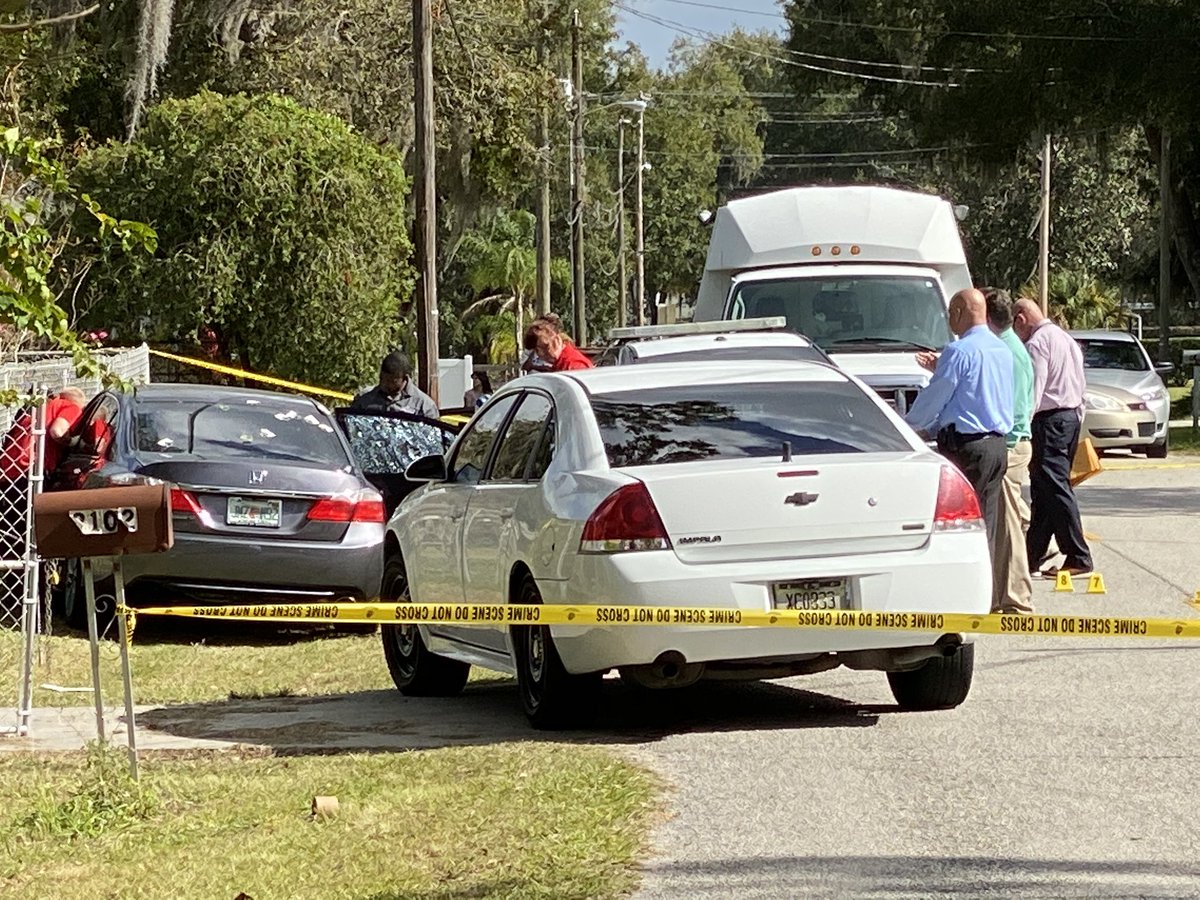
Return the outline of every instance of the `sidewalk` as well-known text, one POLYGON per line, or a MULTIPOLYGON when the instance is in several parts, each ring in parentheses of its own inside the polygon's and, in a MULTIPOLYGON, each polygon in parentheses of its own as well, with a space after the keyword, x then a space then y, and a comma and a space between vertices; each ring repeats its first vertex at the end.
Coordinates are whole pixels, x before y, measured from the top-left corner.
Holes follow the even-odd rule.
MULTIPOLYGON (((8 752, 53 752, 78 751, 97 738, 94 707, 89 706, 40 708, 33 710, 30 735, 21 737, 11 734, 0 735, 0 754, 8 752)), ((203 739, 174 735, 139 726, 137 736, 138 750, 183 750, 192 749, 219 750, 245 746, 245 742, 203 739)), ((127 747, 127 730, 123 708, 106 708, 104 717, 106 736, 114 746, 127 747)), ((135 718, 157 707, 135 707, 135 718)))

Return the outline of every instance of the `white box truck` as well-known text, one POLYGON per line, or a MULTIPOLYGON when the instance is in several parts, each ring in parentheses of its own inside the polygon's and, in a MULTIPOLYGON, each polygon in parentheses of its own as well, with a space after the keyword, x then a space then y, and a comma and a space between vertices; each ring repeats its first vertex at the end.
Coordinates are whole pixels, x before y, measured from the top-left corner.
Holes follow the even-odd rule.
POLYGON ((915 353, 924 349, 939 350, 952 339, 946 309, 955 292, 972 286, 953 206, 941 197, 879 186, 794 187, 733 201, 718 210, 693 319, 697 322, 783 316, 789 328, 814 340, 842 368, 870 385, 903 414, 930 377, 915 361, 915 353))

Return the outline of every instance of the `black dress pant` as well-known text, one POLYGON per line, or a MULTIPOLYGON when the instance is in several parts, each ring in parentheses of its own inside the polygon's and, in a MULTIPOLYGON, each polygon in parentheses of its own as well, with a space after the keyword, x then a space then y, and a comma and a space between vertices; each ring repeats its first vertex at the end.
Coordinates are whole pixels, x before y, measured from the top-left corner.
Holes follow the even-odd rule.
POLYGON ((999 434, 971 435, 956 434, 951 431, 938 434, 938 451, 956 465, 975 489, 983 513, 989 547, 994 556, 997 531, 1000 526, 1003 478, 1007 467, 1007 447, 1005 437, 999 434))
POLYGON ((1031 567, 1036 567, 1046 557, 1051 536, 1055 539, 1058 550, 1066 556, 1063 566, 1091 570, 1093 562, 1083 531, 1077 501, 1069 480, 1072 463, 1080 435, 1081 421, 1076 410, 1065 409, 1037 413, 1032 420, 1032 456, 1029 468, 1031 488, 1031 521, 1026 537, 1028 556, 1031 567))

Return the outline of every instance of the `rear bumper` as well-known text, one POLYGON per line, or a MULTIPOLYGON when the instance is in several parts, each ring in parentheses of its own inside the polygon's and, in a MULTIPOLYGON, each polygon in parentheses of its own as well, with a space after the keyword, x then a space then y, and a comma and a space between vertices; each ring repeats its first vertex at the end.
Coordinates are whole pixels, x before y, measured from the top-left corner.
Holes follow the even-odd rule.
MULTIPOLYGON (((538 582, 546 603, 688 606, 762 610, 771 608, 771 583, 811 578, 846 577, 849 584, 849 609, 876 611, 988 613, 991 603, 992 581, 986 537, 981 533, 935 535, 921 551, 764 562, 685 565, 670 551, 580 557, 571 580, 538 582)), ((677 651, 689 662, 779 661, 800 659, 818 654, 932 645, 941 633, 736 627, 656 626, 650 627, 552 626, 555 643, 567 671, 577 673, 651 663, 666 651, 677 651)))
MULTIPOLYGON (((130 604, 148 606, 172 603, 221 604, 330 600, 342 597, 358 600, 377 599, 383 571, 383 525, 353 522, 341 541, 334 543, 282 541, 251 543, 245 539, 178 533, 173 548, 165 553, 125 557, 123 565, 130 604)), ((96 567, 97 576, 104 577, 111 572, 107 564, 96 567)))

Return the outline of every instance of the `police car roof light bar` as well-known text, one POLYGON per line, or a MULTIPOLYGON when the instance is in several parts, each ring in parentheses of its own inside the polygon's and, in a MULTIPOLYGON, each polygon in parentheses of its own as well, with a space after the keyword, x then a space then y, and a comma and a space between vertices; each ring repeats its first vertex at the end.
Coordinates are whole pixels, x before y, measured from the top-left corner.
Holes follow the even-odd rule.
POLYGON ((767 331, 787 328, 787 321, 783 316, 725 320, 662 325, 624 327, 611 329, 609 333, 610 340, 618 341, 625 340, 742 332, 767 331))

